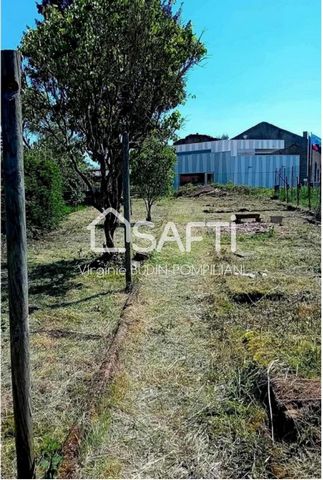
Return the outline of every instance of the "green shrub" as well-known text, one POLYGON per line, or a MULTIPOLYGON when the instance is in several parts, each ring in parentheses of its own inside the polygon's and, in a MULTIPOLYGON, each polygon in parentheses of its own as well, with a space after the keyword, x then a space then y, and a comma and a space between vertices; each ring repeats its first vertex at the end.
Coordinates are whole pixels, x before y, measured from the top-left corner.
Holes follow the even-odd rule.
MULTIPOLYGON (((51 158, 58 166, 60 170, 62 179, 62 187, 64 203, 67 205, 74 207, 83 203, 85 196, 85 191, 87 187, 84 184, 84 182, 76 171, 63 146, 47 136, 43 136, 38 142, 38 149, 42 150, 45 154, 51 158)), ((88 167, 80 152, 78 155, 74 154, 74 159, 77 164, 79 170, 85 173, 88 167)))
POLYGON ((38 231, 48 231, 56 227, 64 214, 63 185, 61 173, 59 168, 48 151, 45 151, 38 148, 33 148, 25 151, 24 156, 25 183, 26 201, 26 213, 27 229, 34 233, 38 231))

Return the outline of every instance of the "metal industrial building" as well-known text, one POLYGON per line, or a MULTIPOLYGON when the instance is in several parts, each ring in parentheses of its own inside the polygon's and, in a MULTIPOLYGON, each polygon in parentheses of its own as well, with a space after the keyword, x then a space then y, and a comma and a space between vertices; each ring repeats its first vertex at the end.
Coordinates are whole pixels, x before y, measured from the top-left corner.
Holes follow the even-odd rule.
POLYGON ((306 151, 307 137, 305 133, 302 137, 265 122, 262 122, 232 139, 222 140, 204 135, 190 135, 184 139, 175 142, 177 158, 175 174, 175 189, 187 183, 200 184, 213 182, 223 184, 229 183, 257 187, 272 187, 276 184, 286 181, 291 185, 296 185, 297 180, 302 181, 306 173, 306 151))

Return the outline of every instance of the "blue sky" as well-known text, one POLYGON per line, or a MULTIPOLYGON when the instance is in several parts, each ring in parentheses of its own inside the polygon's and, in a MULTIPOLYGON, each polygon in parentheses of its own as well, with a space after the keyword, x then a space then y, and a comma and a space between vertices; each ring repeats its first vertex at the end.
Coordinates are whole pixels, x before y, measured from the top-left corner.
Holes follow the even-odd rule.
MULTIPOLYGON (((320 135, 321 131, 320 111, 320 0, 184 0, 183 15, 184 19, 191 19, 197 33, 203 33, 203 39, 208 49, 208 56, 202 66, 196 67, 188 76, 188 92, 193 95, 180 110, 185 118, 185 124, 180 134, 185 134, 198 132, 213 135, 225 133, 233 136, 261 121, 267 121, 297 133, 307 130, 320 135)), ((16 48, 27 25, 32 26, 37 13, 34 0, 3 0, 2 9, 2 48, 16 48)))

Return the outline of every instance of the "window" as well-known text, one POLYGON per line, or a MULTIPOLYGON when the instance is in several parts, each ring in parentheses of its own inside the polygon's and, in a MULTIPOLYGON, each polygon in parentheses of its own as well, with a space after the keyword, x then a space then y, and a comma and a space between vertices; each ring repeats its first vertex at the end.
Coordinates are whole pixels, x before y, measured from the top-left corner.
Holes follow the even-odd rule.
POLYGON ((189 183, 195 185, 203 185, 204 183, 204 173, 194 173, 190 174, 181 174, 180 177, 180 186, 182 186, 189 183))

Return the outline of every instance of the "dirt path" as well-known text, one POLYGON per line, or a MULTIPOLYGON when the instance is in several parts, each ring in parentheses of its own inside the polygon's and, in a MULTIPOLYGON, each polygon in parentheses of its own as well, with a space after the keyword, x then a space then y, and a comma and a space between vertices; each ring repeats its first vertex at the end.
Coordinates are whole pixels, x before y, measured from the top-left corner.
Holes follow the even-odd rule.
MULTIPOLYGON (((109 418, 105 423, 110 425, 106 432, 100 427, 102 416, 98 418, 97 424, 93 429, 94 434, 85 458, 82 476, 92 478, 113 476, 125 478, 136 477, 171 478, 217 478, 219 474, 217 458, 204 427, 199 424, 199 412, 207 408, 216 393, 209 381, 210 366, 213 362, 214 352, 208 324, 208 293, 211 287, 208 276, 186 276, 181 273, 190 269, 212 263, 212 245, 208 239, 189 256, 190 267, 184 263, 176 264, 179 271, 173 273, 168 259, 172 250, 176 259, 175 247, 162 251, 156 264, 170 267, 168 275, 163 275, 151 269, 149 275, 143 276, 138 301, 132 311, 134 323, 120 359, 122 367, 108 395, 112 403, 109 418)), ((105 410, 102 415, 106 418, 105 410)))

